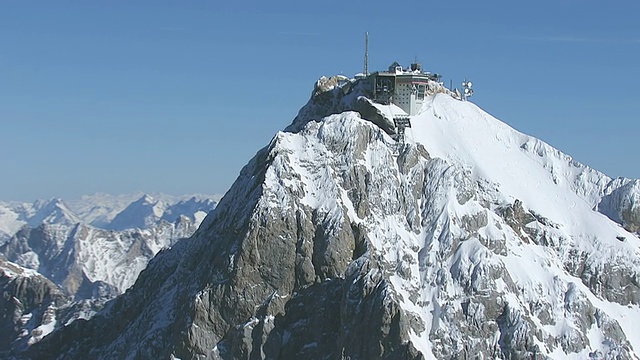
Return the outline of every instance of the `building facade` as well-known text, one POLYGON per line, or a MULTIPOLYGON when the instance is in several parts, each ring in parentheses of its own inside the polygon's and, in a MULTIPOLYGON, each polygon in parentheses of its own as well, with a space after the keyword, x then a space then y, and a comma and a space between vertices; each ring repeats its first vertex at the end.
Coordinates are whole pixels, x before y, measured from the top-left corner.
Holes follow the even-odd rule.
POLYGON ((389 104, 393 103, 402 109, 409 115, 416 115, 422 106, 425 97, 427 92, 429 81, 439 79, 438 75, 420 72, 420 64, 416 63, 412 64, 410 69, 404 69, 395 61, 387 71, 375 72, 367 77, 372 87, 373 101, 383 104, 389 104))

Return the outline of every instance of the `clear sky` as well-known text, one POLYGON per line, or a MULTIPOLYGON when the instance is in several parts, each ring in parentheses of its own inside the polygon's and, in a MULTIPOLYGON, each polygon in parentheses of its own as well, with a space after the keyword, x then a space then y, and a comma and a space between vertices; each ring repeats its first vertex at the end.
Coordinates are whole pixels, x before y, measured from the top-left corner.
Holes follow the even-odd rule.
POLYGON ((370 70, 385 69, 394 59, 405 65, 417 58, 425 69, 442 74, 444 82, 458 85, 466 76, 473 81, 476 93, 471 101, 518 130, 537 137, 610 176, 640 177, 640 102, 637 89, 640 82, 640 1, 601 1, 586 0, 389 2, 383 1, 69 1, 0 1, 0 200, 30 200, 54 197, 73 198, 97 192, 117 194, 138 191, 174 194, 225 192, 243 165, 281 129, 288 125, 309 97, 315 80, 323 75, 345 74, 351 76, 363 69, 364 31, 370 31, 370 70))

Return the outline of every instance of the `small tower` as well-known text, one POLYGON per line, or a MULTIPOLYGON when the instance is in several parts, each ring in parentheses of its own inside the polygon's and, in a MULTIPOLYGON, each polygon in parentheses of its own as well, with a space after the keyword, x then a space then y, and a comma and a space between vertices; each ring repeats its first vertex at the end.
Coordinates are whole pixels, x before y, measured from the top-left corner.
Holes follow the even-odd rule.
POLYGON ((365 77, 369 75, 368 68, 368 44, 369 40, 368 36, 368 32, 369 31, 365 32, 365 45, 364 64, 364 72, 363 72, 365 77))

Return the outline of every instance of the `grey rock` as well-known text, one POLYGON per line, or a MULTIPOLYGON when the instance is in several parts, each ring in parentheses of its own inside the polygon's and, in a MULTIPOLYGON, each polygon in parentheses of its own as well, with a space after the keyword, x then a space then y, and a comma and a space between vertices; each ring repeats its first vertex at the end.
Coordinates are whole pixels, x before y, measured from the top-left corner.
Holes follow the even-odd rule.
POLYGON ((598 205, 598 210, 608 216, 608 217, 624 226, 628 231, 637 233, 640 232, 640 181, 636 180, 628 180, 623 182, 623 186, 615 187, 618 183, 613 181, 611 186, 614 190, 605 190, 608 194, 603 197, 598 205))

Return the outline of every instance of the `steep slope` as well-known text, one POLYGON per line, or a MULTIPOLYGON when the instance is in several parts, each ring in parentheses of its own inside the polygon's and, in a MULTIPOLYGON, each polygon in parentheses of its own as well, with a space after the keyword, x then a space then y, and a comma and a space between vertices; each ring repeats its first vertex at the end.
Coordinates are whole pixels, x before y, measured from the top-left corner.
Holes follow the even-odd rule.
POLYGON ((0 289, 3 295, 0 299, 0 310, 3 315, 0 319, 0 327, 2 335, 0 339, 0 355, 6 356, 13 349, 25 348, 29 344, 37 341, 52 331, 55 325, 55 310, 69 301, 56 286, 43 276, 32 270, 26 269, 6 261, 0 256, 0 289))
MULTIPOLYGON (((640 238, 594 209, 631 180, 614 180, 575 161, 540 141, 517 132, 469 103, 457 101, 445 94, 433 94, 413 121, 404 146, 388 136, 395 132, 380 113, 367 106, 357 82, 341 80, 319 88, 286 132, 280 133, 249 162, 224 198, 192 238, 160 252, 140 275, 134 286, 89 321, 77 321, 33 346, 26 355, 35 358, 210 358, 214 359, 301 358, 351 359, 490 358, 639 358, 640 336, 636 330, 640 315, 640 238)), ((609 207, 615 214, 625 208, 612 201, 609 207)))

